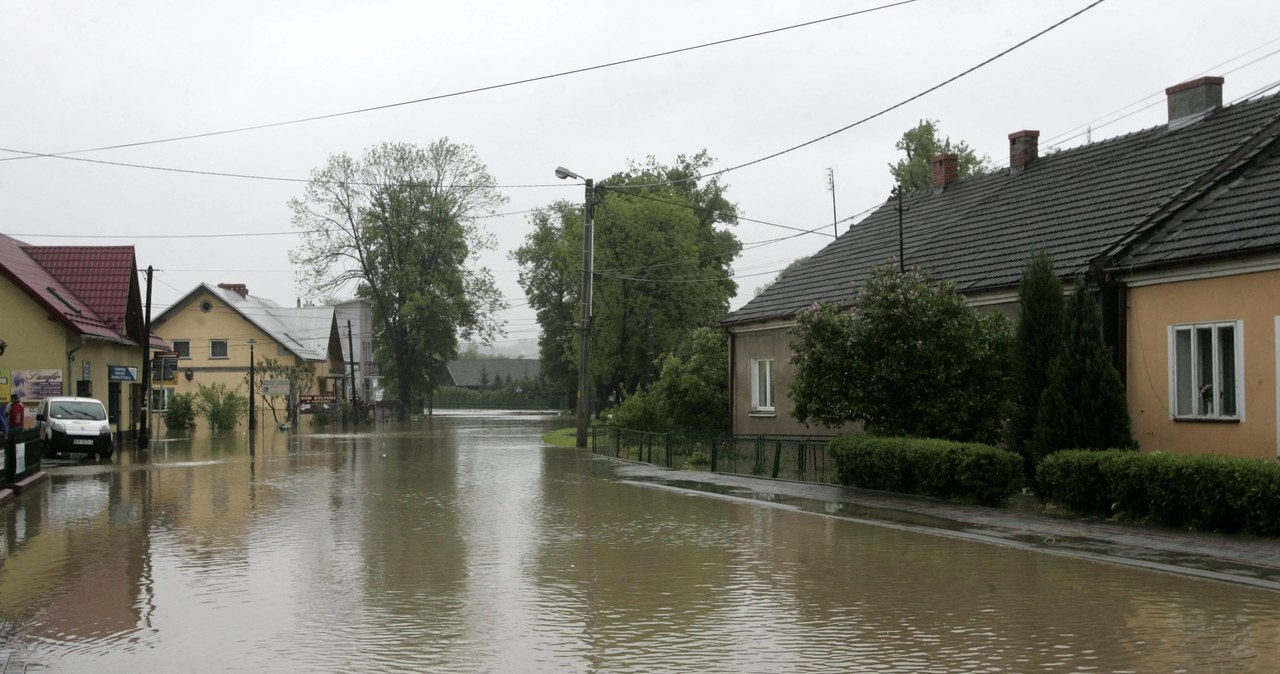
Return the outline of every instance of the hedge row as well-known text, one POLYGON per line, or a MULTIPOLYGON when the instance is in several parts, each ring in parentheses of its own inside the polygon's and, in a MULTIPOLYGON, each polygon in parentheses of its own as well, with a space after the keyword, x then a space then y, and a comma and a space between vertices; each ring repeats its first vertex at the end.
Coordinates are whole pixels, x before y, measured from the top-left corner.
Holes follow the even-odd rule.
POLYGON ((1003 505, 1019 487, 1023 468, 1021 456, 988 445, 929 439, 872 437, 868 435, 839 435, 831 441, 829 449, 836 465, 837 478, 841 484, 856 487, 922 495, 962 502, 996 506, 1003 505))
POLYGON ((1105 517, 1117 517, 1188 529, 1273 535, 1280 535, 1280 463, 1271 460, 1230 458, 1216 455, 1191 455, 1121 451, 1074 451, 1054 452, 1037 465, 1037 480, 1041 496, 1083 514, 1105 517))

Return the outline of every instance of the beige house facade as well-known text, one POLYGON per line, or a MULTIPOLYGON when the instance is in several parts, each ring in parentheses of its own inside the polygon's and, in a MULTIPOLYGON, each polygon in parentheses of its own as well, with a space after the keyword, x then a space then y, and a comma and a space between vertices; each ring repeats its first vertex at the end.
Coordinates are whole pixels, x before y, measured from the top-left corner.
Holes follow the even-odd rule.
POLYGON ((162 412, 173 395, 198 392, 200 385, 221 384, 248 396, 250 363, 256 363, 254 400, 259 424, 292 421, 291 411, 303 395, 341 395, 346 370, 333 306, 309 306, 283 307, 271 301, 251 295, 243 284, 200 284, 153 320, 153 330, 171 345, 177 356, 172 380, 155 380, 152 395, 155 409, 162 412), (265 382, 285 375, 271 369, 273 364, 305 373, 289 382, 288 392, 264 392, 265 382))

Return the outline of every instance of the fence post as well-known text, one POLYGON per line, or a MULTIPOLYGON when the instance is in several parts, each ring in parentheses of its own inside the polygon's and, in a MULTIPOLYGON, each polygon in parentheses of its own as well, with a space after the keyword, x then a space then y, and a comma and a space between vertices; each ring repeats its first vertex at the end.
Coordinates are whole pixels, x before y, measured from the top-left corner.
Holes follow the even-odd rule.
POLYGON ((778 439, 775 443, 775 448, 773 464, 772 476, 774 479, 778 478, 780 471, 782 455, 782 449, 783 441, 778 439))
POLYGON ((713 436, 711 444, 711 456, 710 471, 714 473, 717 469, 718 450, 719 438, 713 436))
POLYGON ((806 480, 806 461, 807 443, 803 441, 798 442, 797 463, 797 478, 801 480, 806 480))

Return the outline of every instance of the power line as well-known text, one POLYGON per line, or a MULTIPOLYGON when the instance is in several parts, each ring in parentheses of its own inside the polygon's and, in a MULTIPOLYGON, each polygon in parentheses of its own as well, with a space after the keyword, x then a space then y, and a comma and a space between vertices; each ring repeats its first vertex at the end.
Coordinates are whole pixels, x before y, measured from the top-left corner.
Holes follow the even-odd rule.
POLYGON ((30 156, 0 159, 6 161, 38 157, 70 159, 67 155, 143 146, 224 135, 304 123, 371 112, 457 97, 599 70, 683 53, 812 26, 913 3, 918 0, 900 0, 892 3, 824 18, 671 50, 543 75, 410 100, 290 120, 166 138, 96 147, 57 153, 34 153, 22 151, 6 150, 12 152, 21 152, 30 156))
POLYGON ((1012 46, 955 75, 939 83, 882 110, 838 129, 788 148, 760 158, 713 172, 700 175, 695 178, 713 177, 770 160, 803 148, 839 134, 879 117, 931 93, 976 71, 1061 26, 1107 0, 1096 0, 1083 8, 1012 46))

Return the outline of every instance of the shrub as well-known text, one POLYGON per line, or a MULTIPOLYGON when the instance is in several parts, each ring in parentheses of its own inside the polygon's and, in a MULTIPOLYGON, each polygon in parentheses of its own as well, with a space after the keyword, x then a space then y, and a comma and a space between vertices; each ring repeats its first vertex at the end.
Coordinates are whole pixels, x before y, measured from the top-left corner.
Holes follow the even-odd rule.
POLYGON ((168 402, 164 414, 164 422, 167 428, 172 430, 181 429, 187 429, 193 426, 196 414, 195 403, 195 395, 190 393, 175 394, 168 402))
POLYGON ((247 409, 248 400, 246 396, 240 393, 239 388, 229 390, 223 383, 215 383, 210 385, 199 385, 195 402, 195 407, 198 413, 207 418, 211 429, 224 430, 235 428, 239 418, 247 409))
POLYGON ((789 392, 796 407, 791 414, 801 421, 837 427, 851 421, 862 421, 868 431, 883 436, 915 436, 967 441, 996 442, 1005 420, 1012 339, 1010 320, 1001 313, 980 313, 968 306, 952 282, 939 281, 922 271, 899 272, 887 266, 874 268, 857 293, 851 312, 831 305, 817 305, 798 314, 791 344, 794 375, 789 392))
POLYGON ((835 437, 830 444, 830 451, 836 465, 837 479, 842 484, 856 487, 922 495, 962 502, 996 506, 1001 505, 1019 488, 1023 460, 1016 454, 987 445, 933 439, 891 438, 847 434, 835 437))
POLYGON ((1188 529, 1280 535, 1280 464, 1271 460, 1230 458, 1217 455, 1145 454, 1129 451, 1098 451, 1072 450, 1055 453, 1043 459, 1037 467, 1037 480, 1042 496, 1081 514, 1104 517, 1117 517, 1188 529))

